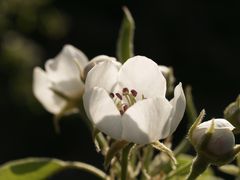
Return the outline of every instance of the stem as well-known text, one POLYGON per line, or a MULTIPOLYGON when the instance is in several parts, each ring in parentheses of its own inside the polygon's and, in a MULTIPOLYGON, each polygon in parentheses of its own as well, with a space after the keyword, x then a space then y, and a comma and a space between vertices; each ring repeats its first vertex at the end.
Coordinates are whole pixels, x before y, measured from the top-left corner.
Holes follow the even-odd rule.
MULTIPOLYGON (((192 90, 190 86, 188 86, 185 88, 186 100, 186 111, 188 119, 188 123, 187 127, 190 128, 194 121, 196 120, 197 116, 197 112, 193 99, 192 92, 191 92, 192 90)), ((187 151, 191 146, 189 142, 185 137, 174 150, 175 157, 182 153, 187 151)))
POLYGON ((188 163, 180 167, 174 171, 173 171, 166 176, 165 180, 169 180, 175 176, 176 175, 180 174, 185 171, 189 169, 191 167, 191 163, 188 163))
POLYGON ((79 162, 66 162, 65 167, 68 168, 73 168, 83 170, 92 174, 93 174, 98 177, 102 179, 107 179, 107 175, 101 170, 91 165, 85 163, 79 162))
POLYGON ((122 152, 122 156, 121 167, 122 171, 121 172, 121 180, 126 180, 127 178, 128 162, 129 153, 131 149, 134 144, 132 143, 131 143, 125 147, 122 152))
POLYGON ((188 140, 184 138, 180 143, 174 150, 174 154, 176 157, 180 154, 187 151, 191 146, 188 140))
POLYGON ((201 156, 197 155, 195 159, 194 159, 192 164, 191 169, 186 179, 187 180, 194 180, 206 170, 209 165, 210 164, 206 162, 201 156))
POLYGON ((147 146, 143 149, 143 158, 142 162, 143 160, 142 164, 143 164, 142 166, 144 167, 142 167, 145 173, 145 174, 143 173, 141 177, 141 180, 145 180, 147 179, 146 175, 149 174, 149 166, 152 160, 153 154, 153 147, 149 145, 147 146))
POLYGON ((109 148, 107 141, 103 134, 101 132, 97 134, 96 137, 97 143, 98 143, 100 148, 102 151, 102 152, 104 156, 109 148))

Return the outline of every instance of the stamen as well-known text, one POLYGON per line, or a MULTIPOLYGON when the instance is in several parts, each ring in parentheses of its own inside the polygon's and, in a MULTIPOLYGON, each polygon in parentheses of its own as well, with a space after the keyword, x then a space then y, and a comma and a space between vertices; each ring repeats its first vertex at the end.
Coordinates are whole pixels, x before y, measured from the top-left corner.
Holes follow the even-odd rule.
POLYGON ((128 88, 123 88, 122 93, 124 95, 130 94, 129 93, 129 92, 128 88))
POLYGON ((123 111, 125 112, 128 108, 128 105, 125 104, 123 107, 123 111))
POLYGON ((137 95, 137 91, 133 89, 132 88, 131 93, 135 98, 137 95))
POLYGON ((116 96, 121 100, 122 100, 122 96, 118 93, 115 93, 116 96))
POLYGON ((115 93, 111 93, 109 94, 112 99, 113 99, 115 95, 113 94, 115 93))
MULTIPOLYGON (((120 93, 109 93, 110 98, 111 97, 120 113, 122 115, 126 112, 128 108, 135 104, 137 102, 137 98, 136 97, 138 93, 135 89, 131 89, 131 91, 126 87, 122 89, 122 93, 120 90, 120 93)), ((143 94, 142 96, 142 100, 145 99, 146 99, 143 94)))

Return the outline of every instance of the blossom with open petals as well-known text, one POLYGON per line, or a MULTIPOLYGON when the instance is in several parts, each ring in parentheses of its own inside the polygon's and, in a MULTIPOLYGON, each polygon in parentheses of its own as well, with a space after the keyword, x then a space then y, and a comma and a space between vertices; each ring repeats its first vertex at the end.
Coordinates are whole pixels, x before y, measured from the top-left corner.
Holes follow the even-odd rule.
POLYGON ((115 59, 104 55, 98 56, 93 59, 89 62, 87 58, 84 53, 79 50, 71 45, 65 45, 60 53, 53 59, 49 59, 45 64, 45 71, 39 67, 34 67, 33 78, 33 91, 35 96, 45 108, 45 109, 54 114, 59 114, 63 111, 69 111, 76 110, 78 100, 81 99, 84 89, 84 82, 83 77, 86 73, 85 67, 93 66, 99 62, 106 60, 116 61, 115 59))
POLYGON ((152 60, 142 56, 136 56, 129 59, 122 65, 107 61, 97 65, 89 71, 85 84, 85 92, 83 96, 84 107, 89 118, 95 125, 97 129, 105 133, 114 139, 123 140, 140 144, 147 144, 167 137, 174 132, 182 118, 185 110, 186 102, 181 83, 174 89, 174 98, 170 101, 167 100, 165 96, 166 92, 166 81, 158 65, 152 60))

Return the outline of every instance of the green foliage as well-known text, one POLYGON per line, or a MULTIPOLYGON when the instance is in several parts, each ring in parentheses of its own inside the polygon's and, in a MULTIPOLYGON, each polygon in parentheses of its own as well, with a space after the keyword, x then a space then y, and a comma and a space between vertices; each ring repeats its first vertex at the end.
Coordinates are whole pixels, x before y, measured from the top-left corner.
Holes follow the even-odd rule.
POLYGON ((27 159, 12 161, 8 163, 1 166, 0 171, 0 179, 11 180, 25 180, 29 179, 30 180, 45 179, 55 173, 59 171, 64 168, 64 163, 61 161, 55 159, 41 158, 27 158, 27 159))
POLYGON ((134 55, 133 50, 133 43, 135 26, 134 19, 133 19, 131 14, 127 8, 125 7, 123 8, 124 14, 124 16, 119 33, 118 41, 117 42, 117 57, 120 62, 124 63, 126 60, 134 55))
MULTIPOLYGON (((177 169, 173 171, 168 174, 166 179, 169 180, 185 180, 188 173, 189 173, 191 164, 193 159, 193 157, 189 155, 185 154, 180 154, 177 159, 178 163, 177 169)), ((201 176, 196 179, 199 180, 220 180, 221 178, 216 177, 213 172, 213 170, 209 167, 201 176)))

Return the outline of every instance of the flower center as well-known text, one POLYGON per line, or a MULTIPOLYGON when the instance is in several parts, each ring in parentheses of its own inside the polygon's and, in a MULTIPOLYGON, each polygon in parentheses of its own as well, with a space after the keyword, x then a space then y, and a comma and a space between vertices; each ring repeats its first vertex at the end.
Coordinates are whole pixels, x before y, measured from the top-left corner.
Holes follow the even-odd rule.
MULTIPOLYGON (((121 114, 122 116, 126 110, 127 112, 127 109, 137 102, 137 98, 136 97, 138 93, 137 91, 133 89, 129 91, 129 89, 127 88, 123 88, 121 93, 111 93, 109 94, 110 96, 113 100, 116 106, 121 114)), ((142 95, 142 99, 145 99, 144 95, 142 95)))

